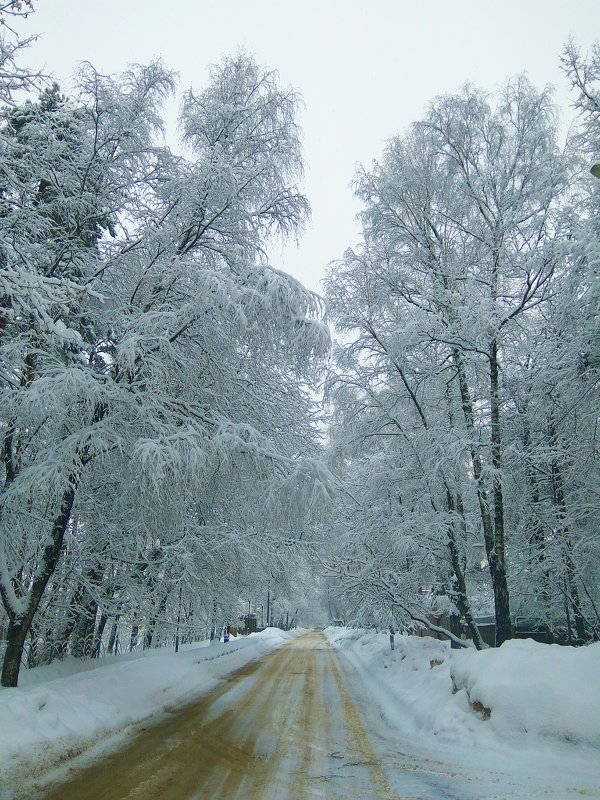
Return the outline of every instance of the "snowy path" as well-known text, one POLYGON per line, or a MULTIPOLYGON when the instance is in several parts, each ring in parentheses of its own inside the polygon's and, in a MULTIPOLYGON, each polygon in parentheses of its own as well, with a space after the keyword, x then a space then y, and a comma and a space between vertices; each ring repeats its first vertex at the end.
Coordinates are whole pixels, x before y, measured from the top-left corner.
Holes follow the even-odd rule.
POLYGON ((173 710, 155 724, 146 724, 135 738, 125 742, 120 749, 73 774, 70 781, 47 790, 43 800, 134 800, 310 800, 316 798, 339 800, 496 800, 552 797, 597 796, 593 790, 567 789, 547 776, 510 771, 498 752, 477 753, 471 761, 461 745, 454 753, 435 736, 410 735, 410 707, 406 708, 406 728, 397 717, 399 708, 390 705, 390 693, 366 665, 332 647, 323 635, 312 631, 228 674, 214 690, 184 707, 173 710))
POLYGON ((444 786, 452 777, 432 774, 430 763, 419 766, 389 753, 385 764, 376 752, 361 713, 357 709, 340 664, 340 658, 320 633, 309 633, 231 675, 218 689, 148 729, 116 753, 75 775, 70 781, 44 795, 45 800, 93 800, 143 797, 147 800, 233 799, 318 798, 345 798, 368 799, 465 797, 444 786))

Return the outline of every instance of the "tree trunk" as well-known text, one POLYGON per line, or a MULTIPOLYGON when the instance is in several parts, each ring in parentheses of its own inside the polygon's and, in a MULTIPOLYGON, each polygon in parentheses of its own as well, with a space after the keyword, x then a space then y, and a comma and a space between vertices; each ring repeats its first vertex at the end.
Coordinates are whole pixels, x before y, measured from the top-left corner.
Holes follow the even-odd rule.
POLYGON ((192 626, 194 614, 193 606, 191 600, 185 616, 185 632, 183 635, 182 640, 184 644, 188 644, 194 641, 194 633, 192 629, 192 626))
POLYGON ((494 469, 493 484, 494 510, 494 545, 496 578, 495 591, 496 619, 496 646, 500 646, 505 641, 512 638, 513 633, 510 617, 510 608, 505 553, 504 502, 501 470, 503 465, 502 458, 500 405, 499 396, 500 387, 499 382, 498 341, 494 336, 490 343, 490 392, 492 465, 494 469))
MULTIPOLYGON (((465 574, 460 561, 460 555, 454 523, 451 519, 447 527, 448 545, 453 573, 453 599, 460 614, 467 626, 477 651, 486 648, 471 611, 470 603, 467 591, 465 574)), ((447 497, 448 511, 451 513, 455 511, 459 514, 464 524, 464 512, 462 500, 459 494, 455 500, 447 486, 447 497)))
POLYGON ((26 637, 29 629, 29 625, 21 625, 17 623, 9 624, 6 648, 3 664, 2 675, 2 686, 7 687, 17 687, 21 663, 26 637))
POLYGON ((553 502, 558 510, 558 530, 561 542, 561 552, 565 573, 565 587, 567 594, 567 600, 570 604, 574 622, 576 636, 580 643, 587 640, 586 622, 582 610, 577 584, 577 571, 572 557, 573 547, 569 527, 566 522, 567 516, 567 511, 562 472, 558 458, 558 436, 553 416, 551 413, 549 424, 549 436, 551 449, 554 453, 551 464, 551 477, 553 502))
POLYGON ((456 349, 453 353, 453 361, 457 369, 463 412, 467 431, 471 439, 470 450, 472 468, 475 479, 487 557, 494 595, 496 630, 496 646, 500 645, 507 639, 512 638, 512 627, 510 619, 510 601, 504 559, 504 545, 503 526, 501 532, 501 559, 499 559, 496 547, 496 540, 483 473, 483 467, 480 455, 475 444, 476 434, 473 409, 464 366, 460 352, 456 349))
POLYGON ((83 581, 84 589, 83 596, 80 600, 82 608, 77 620, 74 637, 73 652, 74 656, 79 658, 92 655, 95 642, 94 634, 99 606, 98 602, 92 594, 89 587, 98 587, 104 580, 104 568, 101 559, 107 549, 104 545, 97 564, 86 572, 83 581))
POLYGON ((75 627, 72 653, 75 658, 83 658, 89 656, 92 650, 94 632, 98 607, 97 602, 92 598, 88 596, 88 601, 79 616, 75 627))
POLYGON ((144 649, 149 649, 152 645, 157 623, 161 616, 165 611, 168 597, 168 593, 165 593, 161 598, 157 608, 149 622, 147 630, 144 637, 144 649))
POLYGON ((100 657, 102 638, 106 624, 108 619, 108 615, 104 612, 102 612, 99 621, 97 630, 95 634, 94 639, 93 645, 91 653, 91 657, 96 659, 100 657))
POLYGON ((76 483, 76 476, 72 474, 69 478, 69 487, 63 495, 60 511, 53 524, 50 540, 42 552, 40 568, 32 584, 26 609, 18 614, 11 604, 7 587, 0 585, 0 592, 9 620, 7 646, 2 669, 1 685, 5 687, 17 687, 18 679, 25 640, 46 587, 59 559, 65 532, 69 521, 75 497, 76 483))
MULTIPOLYGON (((528 456, 527 461, 528 465, 527 476, 530 489, 531 507, 533 514, 530 525, 531 531, 529 542, 531 550, 530 555, 531 562, 536 562, 541 570, 541 586, 539 597, 543 607, 545 615, 549 614, 551 597, 550 572, 546 564, 546 538, 542 522, 539 513, 541 498, 540 484, 532 462, 528 456)), ((523 450, 526 455, 530 454, 532 450, 531 435, 528 422, 525 418, 523 436, 523 450)))
MULTIPOLYGON (((448 545, 453 575, 452 581, 455 603, 461 617, 465 622, 477 650, 482 650, 486 647, 472 614, 467 589, 465 571, 460 556, 460 540, 466 547, 467 539, 467 529, 462 496, 459 490, 454 496, 448 483, 444 481, 446 493, 446 504, 450 519, 447 527, 448 545), (456 522, 460 523, 459 534, 457 536, 456 522)), ((456 428, 449 387, 448 385, 446 392, 449 425, 452 430, 456 428)))
POLYGON ((113 655, 115 651, 115 647, 118 625, 120 617, 121 615, 117 614, 112 624, 109 639, 107 651, 109 655, 113 655))
POLYGON ((73 595, 72 595, 67 614, 67 620, 64 628, 60 636, 59 649, 59 653, 61 658, 67 654, 69 640, 74 630, 78 620, 78 613, 76 609, 79 607, 84 594, 84 588, 83 584, 79 583, 73 595))
POLYGON ((217 636, 217 604, 216 599, 213 599, 212 606, 212 616, 210 634, 210 641, 212 642, 217 636))
POLYGON ((132 626, 130 641, 130 645, 129 649, 131 653, 137 646, 138 644, 139 625, 136 622, 132 626))
POLYGON ((30 626, 29 633, 30 642, 27 657, 27 666, 29 670, 39 665, 39 641, 33 626, 30 626))

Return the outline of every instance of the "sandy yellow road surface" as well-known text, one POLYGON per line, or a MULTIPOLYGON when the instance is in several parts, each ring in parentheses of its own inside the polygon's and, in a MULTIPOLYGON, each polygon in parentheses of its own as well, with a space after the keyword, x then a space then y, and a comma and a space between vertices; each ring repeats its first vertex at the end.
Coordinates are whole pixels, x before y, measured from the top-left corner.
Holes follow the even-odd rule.
POLYGON ((362 717, 353 701, 334 651, 319 632, 304 634, 277 651, 232 674, 220 687, 187 707, 175 711, 128 742, 123 748, 81 771, 74 773, 68 782, 54 787, 44 795, 44 800, 239 800, 261 800, 325 798, 351 798, 358 800, 401 800, 401 796, 391 790, 385 770, 375 754, 362 717))

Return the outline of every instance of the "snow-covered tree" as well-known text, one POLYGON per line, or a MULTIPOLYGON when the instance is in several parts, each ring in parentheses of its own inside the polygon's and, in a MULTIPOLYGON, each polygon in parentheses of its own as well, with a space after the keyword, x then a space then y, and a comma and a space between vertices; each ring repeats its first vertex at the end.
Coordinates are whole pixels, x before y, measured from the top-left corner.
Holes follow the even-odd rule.
MULTIPOLYGON (((103 77, 87 64, 82 69, 74 101, 64 100, 56 89, 8 114, 2 136, 3 162, 0 224, 2 320, 1 346, 4 484, 1 501, 0 591, 9 621, 2 684, 15 686, 25 639, 69 540, 76 567, 72 592, 84 617, 93 620, 101 599, 98 587, 108 580, 113 614, 122 614, 125 593, 146 594, 149 620, 167 608, 190 553, 202 558, 198 538, 219 539, 218 509, 201 510, 213 475, 240 459, 257 491, 266 494, 275 483, 296 473, 316 451, 313 404, 308 390, 318 357, 328 348, 328 334, 319 321, 319 299, 263 259, 265 236, 298 232, 308 211, 307 202, 294 185, 302 168, 295 114, 297 95, 279 88, 275 76, 243 55, 215 67, 206 91, 185 96, 180 120, 187 154, 177 157, 160 143, 162 101, 174 88, 173 76, 158 62, 115 77, 103 77)), ((306 497, 320 490, 320 477, 307 466, 301 489, 306 497)))
POLYGON ((33 90, 40 82, 40 74, 21 65, 20 58, 23 52, 32 42, 35 38, 34 36, 22 38, 12 27, 12 18, 19 17, 26 18, 33 9, 32 0, 9 0, 0 4, 0 104, 13 104, 13 94, 23 90, 33 90))
POLYGON ((492 105, 488 96, 468 85, 460 94, 436 98, 424 119, 387 145, 382 163, 357 177, 357 193, 366 206, 363 215, 364 244, 357 253, 349 252, 329 275, 328 298, 336 326, 352 339, 340 354, 338 383, 353 385, 364 408, 380 406, 374 432, 379 436, 397 435, 418 453, 421 462, 421 494, 434 504, 434 513, 457 520, 445 554, 453 580, 462 585, 460 564, 468 563, 468 531, 478 530, 484 542, 493 593, 498 645, 511 636, 507 539, 510 543, 520 526, 507 502, 510 467, 507 451, 505 416, 512 403, 505 380, 529 346, 529 332, 537 323, 541 307, 550 301, 561 263, 555 246, 560 214, 560 201, 566 185, 567 164, 558 147, 554 114, 549 91, 537 92, 523 76, 509 82, 492 105))

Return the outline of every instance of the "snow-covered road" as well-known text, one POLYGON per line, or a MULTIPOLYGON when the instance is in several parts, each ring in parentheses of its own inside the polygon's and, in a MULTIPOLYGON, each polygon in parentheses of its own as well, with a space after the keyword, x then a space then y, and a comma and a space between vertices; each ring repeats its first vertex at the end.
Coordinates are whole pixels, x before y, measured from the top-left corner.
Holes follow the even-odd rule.
POLYGON ((395 797, 342 675, 337 656, 321 633, 310 633, 296 639, 279 650, 239 670, 214 691, 148 729, 116 753, 75 775, 71 781, 46 794, 47 800, 62 800, 143 797, 147 800, 187 800, 193 798, 261 798, 388 798, 395 797))
MULTIPOLYGON (((299 800, 317 798, 357 800, 416 800, 490 800, 599 797, 593 775, 598 772, 588 758, 598 750, 535 740, 525 746, 504 741, 469 711, 474 734, 473 747, 465 747, 465 720, 456 729, 456 741, 444 735, 443 727, 428 730, 419 720, 426 694, 434 695, 442 682, 442 672, 416 669, 416 660, 404 676, 396 669, 411 660, 404 652, 397 663, 378 651, 380 635, 329 629, 328 638, 319 632, 305 633, 272 652, 259 652, 242 666, 225 670, 212 690, 183 706, 177 703, 166 714, 137 725, 137 736, 120 741, 120 747, 72 773, 70 779, 36 795, 47 800, 118 800, 133 798, 148 800, 299 800), (349 645, 340 653, 339 643, 349 645), (412 687, 410 674, 418 681, 412 687)), ((406 652, 429 653, 436 643, 405 640, 406 652)), ((201 663, 193 650, 195 669, 222 661, 221 657, 201 663)), ((438 695, 438 706, 443 705, 443 694, 438 695)), ((57 774, 64 780, 65 766, 57 774)), ((28 799, 37 796, 28 790, 28 799)))
POLYGON ((392 798, 466 798, 463 785, 457 794, 455 775, 442 773, 429 762, 403 758, 393 742, 387 742, 384 759, 352 697, 359 688, 357 673, 335 652, 322 634, 312 631, 231 675, 220 687, 185 708, 172 713, 156 725, 148 728, 117 752, 74 775, 70 781, 43 795, 48 800, 93 800, 143 797, 147 800, 235 799, 316 798, 346 798, 381 800, 392 798), (348 685, 347 674, 354 678, 352 690, 348 685))

